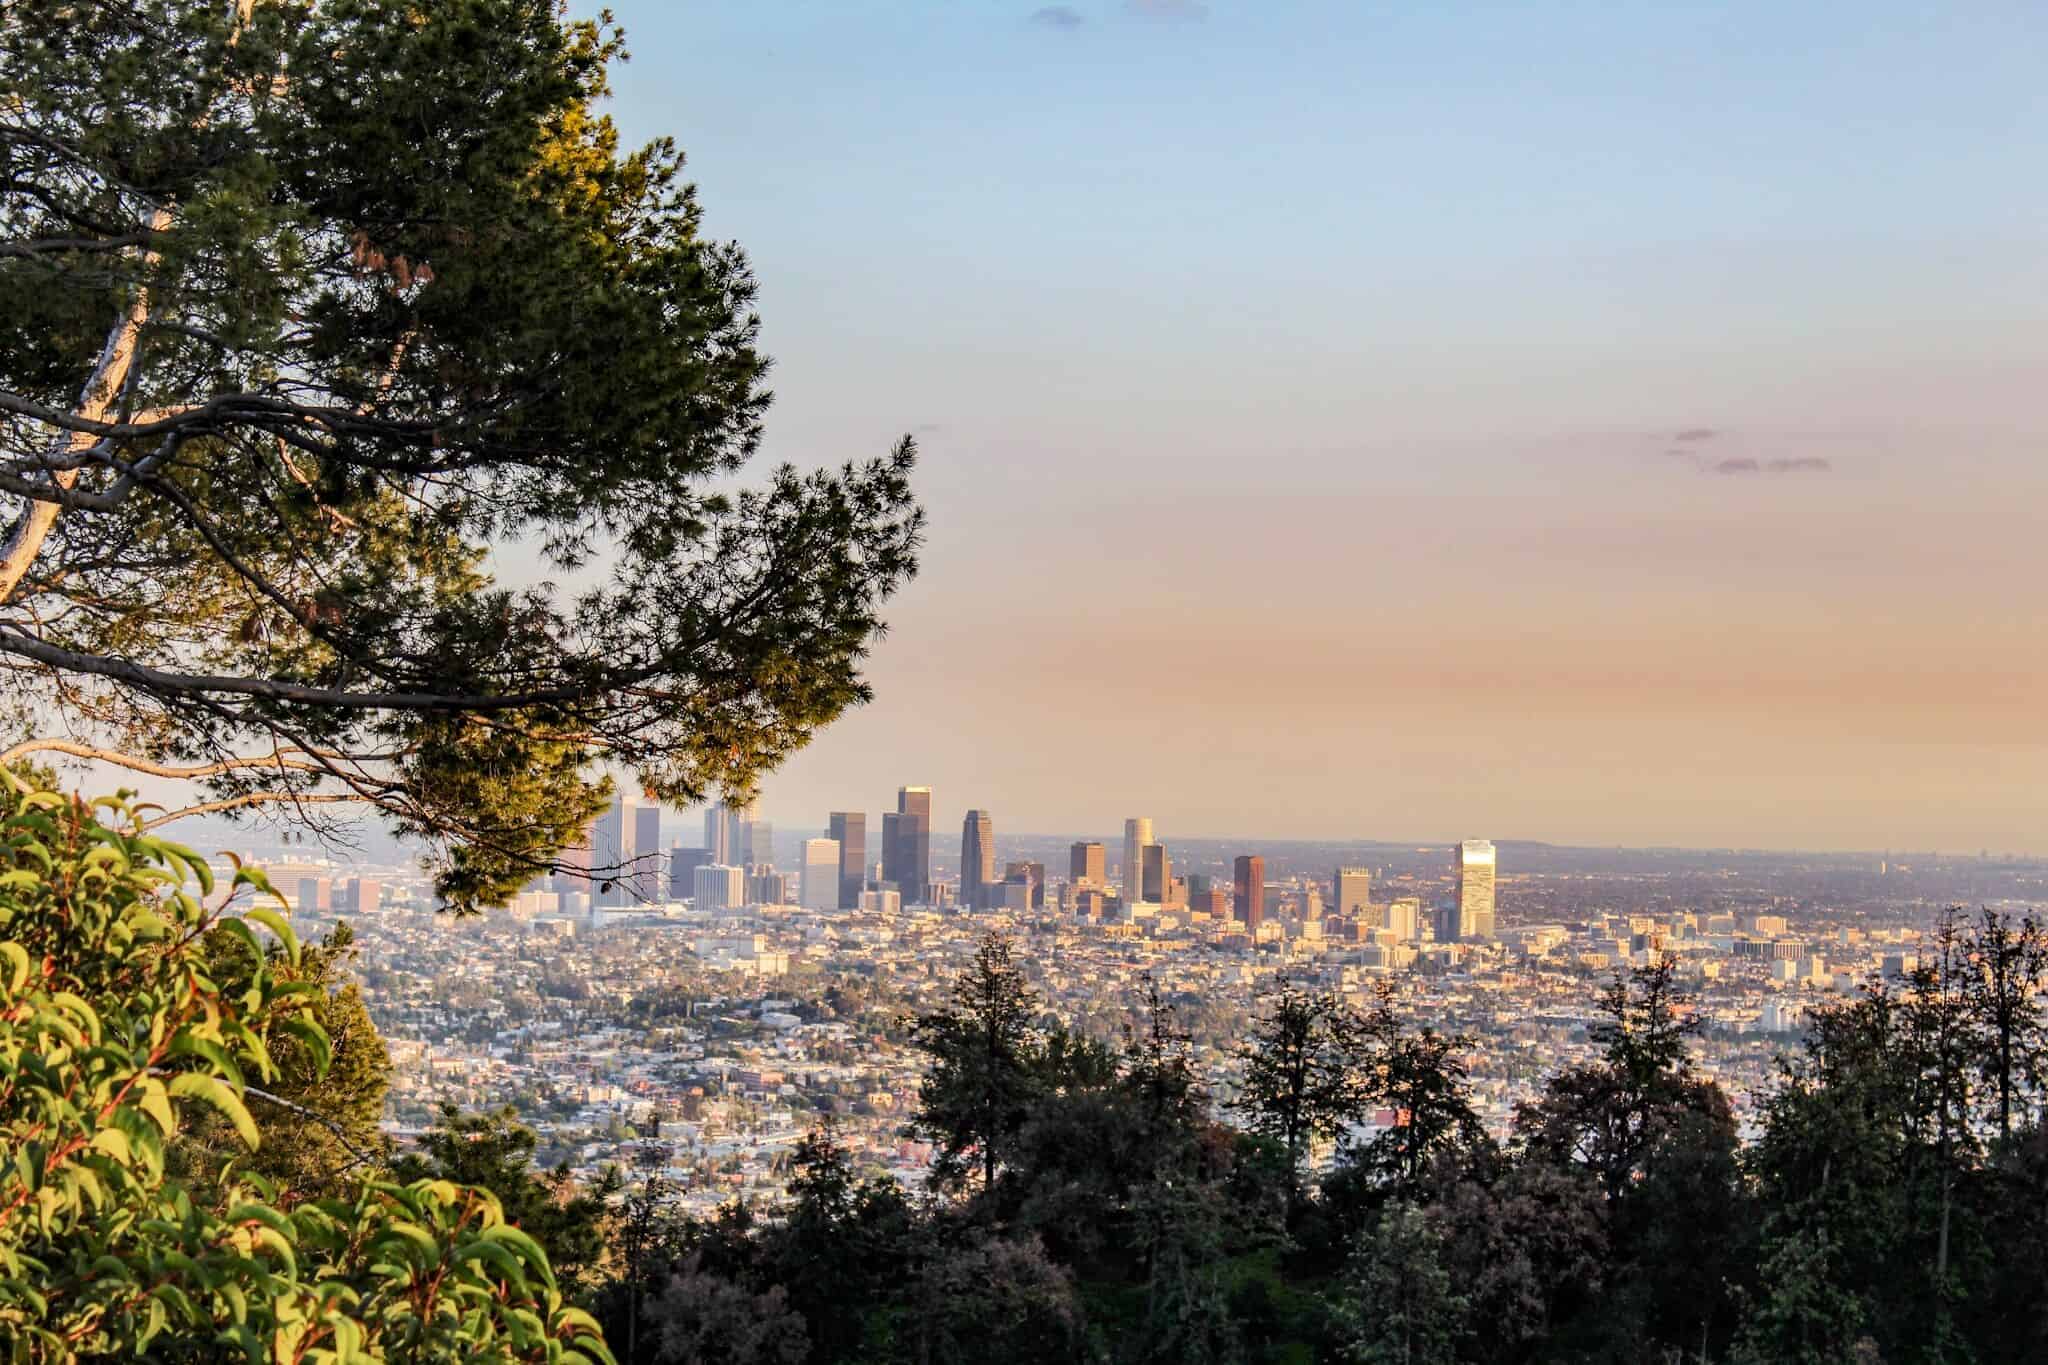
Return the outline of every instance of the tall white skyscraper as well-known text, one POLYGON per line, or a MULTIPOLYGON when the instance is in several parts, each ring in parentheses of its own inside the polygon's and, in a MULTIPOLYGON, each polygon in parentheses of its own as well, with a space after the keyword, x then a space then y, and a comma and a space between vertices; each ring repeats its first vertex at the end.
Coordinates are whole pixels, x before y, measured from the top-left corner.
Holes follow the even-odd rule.
POLYGON ((1458 937, 1465 940, 1492 939, 1495 935, 1495 883, 1497 866, 1495 846, 1488 840, 1467 840, 1460 844, 1457 861, 1457 919, 1458 937))
POLYGON ((836 909, 839 903, 840 889, 840 843, 830 838, 814 838, 804 842, 800 901, 804 908, 817 910, 836 909))
POLYGON ((1144 899, 1143 867, 1144 849, 1154 843, 1152 820, 1148 817, 1132 817, 1125 821, 1123 861, 1121 872, 1124 902, 1128 905, 1141 903, 1144 899))

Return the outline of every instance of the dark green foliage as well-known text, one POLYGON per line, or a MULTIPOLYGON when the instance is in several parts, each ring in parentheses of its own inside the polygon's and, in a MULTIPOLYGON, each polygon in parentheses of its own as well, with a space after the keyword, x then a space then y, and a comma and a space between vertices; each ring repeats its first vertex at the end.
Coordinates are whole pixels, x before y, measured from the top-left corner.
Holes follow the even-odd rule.
POLYGON ((0 7, 0 491, 16 511, 0 550, 0 638, 17 709, 60 704, 75 737, 17 749, 105 758, 204 782, 213 801, 306 816, 324 802, 362 803, 433 846, 442 892, 459 907, 496 901, 552 864, 604 797, 608 765, 667 802, 744 789, 868 691, 859 670, 885 600, 913 569, 920 519, 909 494, 912 448, 811 476, 783 468, 744 492, 726 488, 757 450, 768 399, 750 266, 736 245, 709 239, 673 142, 627 147, 601 107, 623 40, 607 18, 568 20, 556 0, 94 0, 20 0, 0 7), (517 544, 523 588, 493 580, 494 552, 517 544))
POLYGON ((1597 1336, 1598 1323, 1588 1323, 1603 1309, 1610 1250, 1597 1186, 1584 1175, 1538 1163, 1516 1163, 1487 1180, 1467 1179, 1457 1182, 1430 1208, 1445 1230, 1445 1257, 1469 1304, 1468 1345, 1473 1359, 1505 1362, 1547 1359, 1561 1340, 1583 1332, 1597 1336))
POLYGON ((1066 1061, 1064 1044, 1058 1058, 1048 1052, 1036 1021, 1036 996, 1013 961, 1009 938, 992 933, 979 945, 972 965, 955 984, 955 1010, 918 1018, 912 1042, 932 1059, 921 1089, 916 1125, 943 1145, 944 1175, 957 1178, 969 1158, 978 1158, 984 1189, 992 1187, 1008 1145, 1027 1120, 1033 1099, 1047 1091, 1066 1061))
POLYGON ((1333 1137, 1368 1104, 1358 1075, 1361 1051, 1358 1021, 1334 996, 1309 992, 1283 979, 1242 1050, 1244 1077, 1239 1102, 1251 1131, 1278 1140, 1297 1181, 1314 1142, 1333 1137))
POLYGON ((1468 1306, 1447 1265, 1443 1233, 1422 1209, 1399 1203, 1386 1210, 1369 1236, 1361 1238, 1347 1269, 1341 1310, 1348 1336, 1343 1359, 1358 1365, 1452 1365, 1457 1359, 1457 1343, 1465 1328, 1468 1306))
POLYGON ((811 1348, 803 1319, 787 1307, 785 1290, 779 1285, 755 1295, 724 1278, 687 1268, 672 1277, 648 1311, 655 1326, 653 1359, 666 1365, 726 1365, 743 1360, 751 1365, 801 1365, 811 1348))
POLYGON ((1368 1142, 1341 1152, 1339 1164, 1382 1195, 1415 1196, 1438 1163, 1483 1160, 1493 1145, 1469 1099, 1469 1072, 1464 1058, 1474 1045, 1469 1037, 1440 1034, 1428 1026, 1412 1032, 1402 1029, 1392 1009, 1392 988, 1383 986, 1372 1010, 1357 1028, 1356 1085, 1364 1102, 1391 1110, 1395 1121, 1368 1142))
POLYGON ((1513 1133, 1528 1163, 1592 1181, 1604 1247, 1600 1276, 1608 1286, 1607 1312, 1575 1329, 1592 1346, 1617 1359, 1671 1350, 1698 1352, 1725 1341, 1734 1326, 1734 1298, 1743 1280, 1748 1219, 1736 1157, 1737 1138, 1732 1108, 1719 1087, 1695 1074, 1685 1039, 1698 1028, 1678 992, 1671 960, 1661 960, 1613 983, 1602 999, 1607 1017, 1591 1034, 1605 1048, 1602 1061, 1553 1076, 1540 1099, 1517 1110, 1513 1133))
POLYGON ((2029 1103, 2039 1099, 2044 1081, 2042 1058, 2048 1037, 2039 985, 2048 973, 2048 931, 2030 915, 2016 919, 1986 907, 1961 944, 1963 960, 1970 969, 1961 973, 1960 985, 1965 1005, 1979 1038, 1978 1070, 1995 1108, 1998 1138, 2009 1141, 2017 1121, 2024 1119, 2029 1103))

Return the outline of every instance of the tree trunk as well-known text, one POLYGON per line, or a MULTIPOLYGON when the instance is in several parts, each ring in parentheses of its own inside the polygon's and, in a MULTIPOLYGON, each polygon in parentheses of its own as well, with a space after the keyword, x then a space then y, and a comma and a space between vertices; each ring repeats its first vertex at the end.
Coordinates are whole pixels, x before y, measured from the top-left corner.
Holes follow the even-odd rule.
MULTIPOLYGON (((150 315, 147 285, 139 285, 127 309, 109 331, 99 359, 83 387, 73 416, 87 422, 107 422, 129 380, 142 326, 150 315)), ((56 501, 30 501, 0 549, 0 603, 10 601, 61 514, 56 501)), ((68 432, 53 437, 49 453, 52 460, 77 455, 91 448, 97 439, 88 432, 68 432)), ((76 485, 78 468, 51 470, 54 488, 65 491, 76 485)), ((167 231, 172 220, 169 209, 159 208, 152 213, 149 226, 152 236, 167 231)), ((153 266, 159 257, 155 251, 144 252, 145 267, 153 266)))

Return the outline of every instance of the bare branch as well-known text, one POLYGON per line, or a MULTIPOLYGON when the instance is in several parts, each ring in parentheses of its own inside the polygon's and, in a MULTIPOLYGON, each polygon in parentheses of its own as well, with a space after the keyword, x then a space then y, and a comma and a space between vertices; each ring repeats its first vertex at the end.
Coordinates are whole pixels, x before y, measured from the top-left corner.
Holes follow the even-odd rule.
POLYGON ((61 753, 68 756, 97 761, 152 776, 181 779, 196 779, 253 769, 326 772, 325 764, 281 752, 267 757, 235 758, 207 764, 188 766, 168 765, 117 750, 58 738, 26 740, 0 752, 0 764, 10 764, 35 753, 61 753))
POLYGON ((144 821, 141 828, 148 830, 191 817, 265 805, 291 804, 297 806, 340 804, 375 804, 375 798, 351 792, 342 793, 330 792, 267 791, 247 793, 181 808, 144 821))

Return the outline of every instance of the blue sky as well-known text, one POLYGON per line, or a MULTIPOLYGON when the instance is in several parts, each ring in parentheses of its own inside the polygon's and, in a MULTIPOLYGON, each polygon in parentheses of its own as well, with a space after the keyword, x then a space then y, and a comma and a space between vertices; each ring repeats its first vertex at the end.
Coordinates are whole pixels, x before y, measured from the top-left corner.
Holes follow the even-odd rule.
POLYGON ((2040 847, 2048 732, 2022 683, 2044 668, 2041 419, 2048 246, 2048 11, 2025 5, 1082 3, 1053 9, 996 3, 623 3, 614 6, 632 41, 613 112, 632 138, 672 133, 688 151, 712 233, 744 242, 760 271, 766 347, 778 360, 768 456, 811 465, 880 451, 900 431, 920 434, 932 545, 873 663, 879 701, 826 734, 766 790, 769 814, 795 826, 844 804, 880 809, 899 782, 933 782, 942 821, 980 804, 1006 829, 1108 829, 1140 810, 1185 833, 1881 846, 2040 847))

